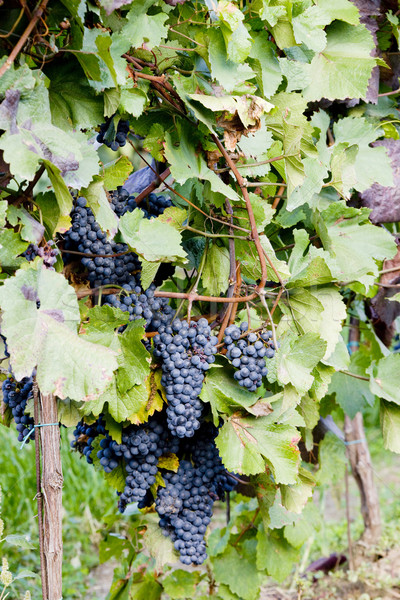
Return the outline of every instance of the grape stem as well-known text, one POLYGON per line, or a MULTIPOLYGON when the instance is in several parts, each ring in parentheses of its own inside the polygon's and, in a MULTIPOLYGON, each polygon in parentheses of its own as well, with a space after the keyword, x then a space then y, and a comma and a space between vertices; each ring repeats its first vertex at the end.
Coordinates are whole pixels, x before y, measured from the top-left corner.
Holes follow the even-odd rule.
POLYGON ((38 21, 42 16, 46 7, 48 0, 42 0, 38 7, 34 12, 33 17, 8 57, 0 69, 0 79, 12 65, 20 51, 22 50, 30 34, 35 27, 38 21))
POLYGON ((142 201, 145 198, 163 182, 170 174, 170 168, 167 168, 164 172, 157 176, 157 178, 151 183, 141 192, 138 195, 135 199, 136 204, 139 205, 142 201))

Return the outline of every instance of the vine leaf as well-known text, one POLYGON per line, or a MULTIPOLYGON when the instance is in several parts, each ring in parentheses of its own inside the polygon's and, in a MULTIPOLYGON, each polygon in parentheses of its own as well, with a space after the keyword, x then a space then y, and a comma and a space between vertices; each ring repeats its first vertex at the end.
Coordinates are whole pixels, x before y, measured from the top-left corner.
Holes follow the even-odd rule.
POLYGON ((182 599, 195 597, 196 587, 199 582, 200 574, 198 571, 190 572, 180 569, 176 569, 171 572, 164 578, 162 583, 164 591, 173 599, 182 599))
POLYGON ((127 16, 127 20, 120 33, 121 37, 129 41, 128 46, 139 48, 144 42, 148 51, 161 42, 161 40, 167 37, 168 29, 164 22, 168 19, 168 15, 162 12, 149 16, 146 11, 154 4, 153 0, 142 0, 134 3, 127 16))
POLYGON ((228 546, 223 554, 211 558, 214 572, 217 580, 223 584, 227 585, 233 593, 244 600, 254 600, 258 595, 259 589, 261 582, 261 575, 257 569, 256 562, 256 539, 246 540, 240 547, 240 551, 236 548, 232 546, 228 546))
POLYGON ((0 265, 4 268, 16 268, 25 263, 25 259, 19 256, 28 248, 28 242, 22 241, 20 235, 16 233, 11 229, 2 229, 0 232, 0 265))
POLYGON ((89 186, 85 189, 81 189, 81 195, 85 197, 88 205, 92 210, 97 222, 104 231, 109 232, 112 237, 114 236, 118 228, 118 219, 109 202, 104 187, 104 179, 99 176, 95 176, 89 186))
POLYGON ((200 396, 203 402, 209 402, 214 418, 214 422, 218 424, 220 413, 227 414, 231 414, 240 407, 249 411, 254 406, 262 392, 262 388, 256 393, 250 392, 238 384, 234 378, 232 370, 228 365, 225 358, 222 369, 220 365, 215 365, 208 371, 207 376, 204 382, 200 396))
POLYGON ((371 392, 379 397, 394 403, 400 406, 400 355, 396 354, 391 354, 382 358, 378 362, 374 361, 366 372, 370 374, 370 388, 371 392))
POLYGON ((345 446, 342 440, 337 437, 334 433, 328 432, 320 443, 318 457, 319 455, 319 465, 320 467, 316 475, 317 485, 331 485, 336 482, 343 479, 344 473, 347 466, 347 462, 345 450, 345 446))
POLYGON ((268 574, 276 580, 281 582, 290 574, 294 562, 298 560, 299 554, 299 550, 295 548, 284 538, 283 531, 279 529, 268 530, 268 534, 265 532, 263 523, 260 523, 257 534, 257 568, 260 570, 266 570, 268 574))
POLYGON ((155 560, 155 568, 159 570, 168 563, 175 563, 177 560, 177 555, 172 542, 169 538, 164 536, 157 522, 146 522, 146 531, 143 537, 144 542, 151 555, 155 560))
POLYGON ((355 288, 359 291, 370 287, 378 276, 378 268, 377 261, 387 258, 393 258, 397 251, 396 243, 390 233, 371 224, 368 219, 369 213, 368 209, 358 209, 346 206, 344 202, 334 202, 321 212, 315 210, 314 217, 314 224, 325 249, 335 261, 337 266, 333 274, 339 280, 350 280, 349 287, 355 288), (355 284, 350 283, 355 280, 355 284))
POLYGON ((299 329, 303 333, 318 333, 321 338, 326 341, 326 349, 323 359, 327 359, 332 353, 337 345, 342 327, 342 322, 346 316, 346 307, 343 301, 340 293, 336 288, 325 286, 320 288, 299 288, 292 291, 289 298, 290 311, 288 306, 282 305, 282 309, 289 321, 293 319, 299 329))
POLYGON ((159 219, 145 219, 142 211, 134 210, 123 215, 120 220, 120 230, 125 240, 134 251, 146 260, 150 262, 170 262, 179 259, 186 259, 186 254, 181 245, 181 235, 174 227, 159 219))
POLYGON ((302 91, 306 101, 315 101, 325 98, 330 100, 352 98, 366 98, 368 84, 373 68, 376 64, 376 59, 371 56, 371 51, 375 49, 375 43, 369 31, 362 24, 354 26, 337 20, 327 28, 327 44, 323 51, 315 56, 311 62, 311 83, 302 91))
MULTIPOLYGON (((357 412, 362 412, 369 406, 373 406, 375 401, 374 394, 371 392, 368 381, 357 379, 343 373, 335 372, 333 376, 327 393, 336 395, 336 401, 350 418, 354 418, 357 412)), ((365 368, 369 363, 368 357, 364 357, 361 352, 353 352, 350 358, 350 363, 348 369, 349 372, 365 376, 365 368)))
POLYGON ((209 46, 208 46, 212 77, 215 78, 228 93, 234 90, 239 91, 244 91, 247 87, 244 82, 254 77, 254 73, 250 66, 244 62, 238 65, 227 57, 225 41, 222 33, 219 28, 210 28, 207 33, 209 40, 209 46))
POLYGON ((178 183, 185 183, 189 179, 198 179, 205 180, 209 182, 213 191, 223 194, 231 200, 239 200, 239 197, 233 188, 223 183, 216 173, 209 169, 203 157, 197 153, 194 145, 193 132, 185 123, 181 128, 179 136, 179 147, 175 146, 170 134, 166 132, 165 155, 170 165, 171 174, 178 183))
POLYGON ((69 397, 75 400, 87 400, 100 394, 108 384, 117 365, 114 352, 104 347, 85 340, 83 336, 78 336, 76 330, 80 319, 77 299, 73 289, 61 274, 45 268, 41 260, 37 259, 34 263, 18 271, 15 276, 8 279, 0 290, 0 304, 3 311, 2 331, 7 338, 10 355, 10 363, 17 380, 31 376, 35 366, 37 370, 37 379, 39 387, 44 394, 54 393, 61 398, 69 397))
MULTIPOLYGON (((252 47, 250 53, 250 63, 256 74, 256 80, 265 98, 270 98, 277 90, 282 79, 282 75, 279 62, 274 53, 274 47, 267 32, 263 31, 258 34, 253 40, 252 47)), ((284 9, 284 7, 275 7, 270 10, 279 9, 284 9)))
POLYGON ((289 511, 293 513, 300 514, 308 500, 312 495, 315 484, 315 480, 312 474, 304 468, 299 468, 298 480, 295 484, 289 485, 280 485, 282 502, 283 506, 289 511))
POLYGON ((327 344, 317 333, 308 332, 300 337, 286 336, 283 338, 281 346, 270 363, 271 366, 268 375, 268 379, 272 382, 277 380, 284 385, 291 383, 300 393, 304 393, 309 390, 314 380, 314 377, 311 372, 318 363, 325 355, 327 344))
POLYGON ((299 434, 294 426, 288 425, 273 424, 270 417, 262 417, 258 418, 250 417, 245 418, 236 413, 227 420, 220 430, 216 443, 224 464, 228 470, 248 475, 254 475, 265 471, 265 459, 271 466, 275 479, 278 483, 291 484, 295 483, 299 458, 299 452, 296 444, 299 439, 299 434))
POLYGON ((393 403, 382 400, 380 413, 382 433, 384 442, 384 447, 387 449, 400 454, 400 438, 399 434, 400 426, 400 407, 393 403))
POLYGON ((77 65, 75 60, 70 60, 56 65, 52 64, 48 65, 47 76, 49 79, 49 96, 52 122, 56 126, 65 131, 72 130, 73 128, 82 129, 86 129, 90 125, 95 126, 102 122, 104 114, 103 99, 101 95, 97 95, 83 74, 78 72, 77 65))
POLYGON ((325 285, 329 283, 333 280, 331 269, 338 268, 329 253, 310 244, 309 236, 304 229, 295 229, 293 233, 295 241, 295 245, 292 251, 288 262, 288 266, 292 274, 286 285, 289 288, 296 287, 300 288, 305 287, 321 285, 325 285), (307 247, 309 251, 306 253, 307 247))
POLYGON ((217 296, 221 293, 226 292, 230 272, 229 253, 227 249, 223 246, 219 246, 216 244, 212 244, 208 250, 202 276, 202 282, 205 289, 205 293, 212 296, 217 296))
POLYGON ((252 41, 246 28, 243 22, 244 16, 240 9, 228 0, 219 0, 217 13, 220 24, 220 28, 223 34, 226 46, 228 59, 241 64, 248 56, 252 45, 252 41))
POLYGON ((118 186, 122 186, 123 184, 131 173, 133 169, 133 166, 130 160, 125 156, 121 156, 116 160, 111 163, 107 164, 104 170, 104 179, 103 184, 106 191, 115 190, 118 186))

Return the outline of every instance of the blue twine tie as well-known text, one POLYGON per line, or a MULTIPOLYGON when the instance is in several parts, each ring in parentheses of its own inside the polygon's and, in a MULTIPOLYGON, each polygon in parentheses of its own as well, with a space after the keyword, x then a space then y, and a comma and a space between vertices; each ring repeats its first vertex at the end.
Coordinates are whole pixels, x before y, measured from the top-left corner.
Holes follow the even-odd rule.
POLYGON ((34 431, 35 428, 43 427, 48 426, 59 426, 59 424, 58 422, 56 423, 38 424, 34 426, 24 438, 20 447, 20 449, 22 449, 32 435, 34 431))

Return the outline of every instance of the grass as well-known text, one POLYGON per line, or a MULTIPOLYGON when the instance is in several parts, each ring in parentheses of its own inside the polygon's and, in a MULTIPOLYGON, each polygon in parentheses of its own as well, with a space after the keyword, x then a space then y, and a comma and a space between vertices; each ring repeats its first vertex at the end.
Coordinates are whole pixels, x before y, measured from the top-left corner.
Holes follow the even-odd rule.
MULTIPOLYGON (((63 600, 74 600, 87 599, 92 584, 90 572, 98 563, 98 544, 101 538, 102 521, 104 516, 117 510, 115 491, 104 484, 104 478, 75 453, 71 451, 67 431, 63 429, 61 450, 64 480, 63 497, 63 535, 64 549, 63 572, 63 600)), ((1 515, 5 525, 4 536, 11 534, 27 535, 35 549, 29 550, 2 543, 1 551, 9 558, 10 568, 14 575, 24 569, 39 573, 40 569, 38 546, 37 514, 34 445, 29 443, 21 449, 14 430, 0 427, 0 483, 3 493, 3 498, 1 515)), ((40 582, 38 577, 29 581, 19 580, 15 582, 11 597, 22 598, 24 589, 30 589, 32 598, 40 597, 40 582)))

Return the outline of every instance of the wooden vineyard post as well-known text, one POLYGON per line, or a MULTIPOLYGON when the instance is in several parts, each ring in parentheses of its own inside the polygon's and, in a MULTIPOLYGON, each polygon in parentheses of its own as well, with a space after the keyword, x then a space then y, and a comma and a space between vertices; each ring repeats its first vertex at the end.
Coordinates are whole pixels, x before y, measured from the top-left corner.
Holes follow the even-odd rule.
POLYGON ((60 430, 58 423, 57 398, 53 395, 40 394, 41 421, 40 434, 42 457, 42 484, 43 506, 43 548, 44 564, 41 569, 46 579, 47 600, 62 600, 62 560, 63 554, 62 531, 62 494, 63 480, 60 449, 60 430))
MULTIPOLYGON (((365 544, 369 545, 377 543, 381 534, 381 521, 378 492, 373 479, 373 471, 370 454, 365 434, 362 413, 358 412, 353 419, 345 415, 344 431, 347 455, 351 466, 352 472, 360 492, 361 500, 361 511, 364 523, 364 531, 362 536, 362 540, 365 544)), ((350 331, 349 335, 350 353, 356 348, 359 342, 359 325, 358 320, 352 317, 350 321, 350 331)))

